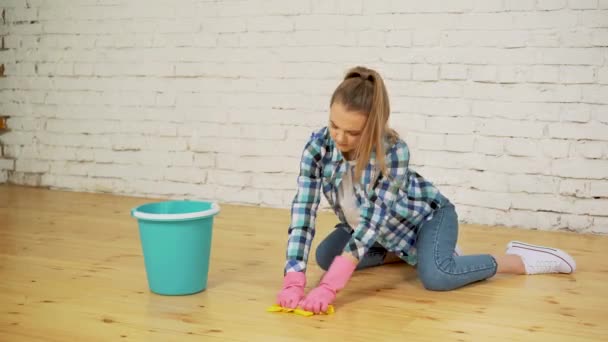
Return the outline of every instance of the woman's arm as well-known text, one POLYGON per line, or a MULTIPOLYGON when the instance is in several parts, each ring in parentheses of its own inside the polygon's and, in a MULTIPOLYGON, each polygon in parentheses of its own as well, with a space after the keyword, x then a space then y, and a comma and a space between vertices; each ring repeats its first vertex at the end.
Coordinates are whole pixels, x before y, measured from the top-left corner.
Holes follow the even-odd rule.
POLYGON ((359 260, 364 256, 377 239, 379 227, 386 221, 390 210, 393 206, 398 196, 398 191, 400 187, 405 187, 408 178, 409 156, 409 150, 404 142, 400 142, 394 146, 387 155, 388 175, 380 177, 375 184, 371 184, 368 190, 361 209, 361 217, 359 225, 356 227, 349 242, 345 247, 344 254, 350 254, 354 259, 359 260))
POLYGON ((302 154, 298 179, 298 185, 297 192, 293 200, 291 210, 291 223, 288 231, 289 237, 287 246, 285 272, 305 272, 307 262, 315 232, 315 224, 321 193, 321 167, 320 163, 321 157, 321 140, 318 133, 313 135, 306 145, 302 154))

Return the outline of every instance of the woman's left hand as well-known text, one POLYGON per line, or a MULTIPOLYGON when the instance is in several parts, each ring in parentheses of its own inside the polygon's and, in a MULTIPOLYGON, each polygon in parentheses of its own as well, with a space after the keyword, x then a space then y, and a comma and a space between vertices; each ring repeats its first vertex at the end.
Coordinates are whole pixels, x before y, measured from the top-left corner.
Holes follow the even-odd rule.
POLYGON ((319 286, 310 291, 308 295, 300 302, 300 307, 305 310, 313 312, 317 314, 323 312, 327 312, 328 306, 330 304, 335 300, 336 295, 335 291, 325 284, 320 284, 319 286))
POLYGON ((300 306, 302 309, 316 313, 326 312, 329 304, 331 304, 335 299, 337 292, 343 289, 351 277, 356 267, 356 263, 353 262, 352 258, 341 256, 337 256, 332 263, 330 267, 323 277, 319 285, 315 288, 300 302, 300 306))

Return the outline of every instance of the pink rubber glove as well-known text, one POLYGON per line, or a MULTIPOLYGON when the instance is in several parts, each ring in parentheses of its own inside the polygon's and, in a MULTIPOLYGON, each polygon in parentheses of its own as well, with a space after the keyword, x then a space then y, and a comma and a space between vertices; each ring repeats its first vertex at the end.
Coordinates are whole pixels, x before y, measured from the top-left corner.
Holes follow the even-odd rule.
POLYGON ((277 296, 277 303, 283 307, 291 308, 295 309, 300 301, 304 296, 304 290, 306 283, 306 278, 304 272, 287 272, 284 278, 283 283, 283 287, 277 296))
POLYGON ((319 285, 311 291, 300 304, 301 308, 307 311, 311 311, 315 313, 326 312, 329 304, 333 302, 336 296, 337 292, 344 288, 346 284, 351 277, 357 265, 350 260, 342 256, 337 256, 332 263, 330 267, 323 277, 319 285))

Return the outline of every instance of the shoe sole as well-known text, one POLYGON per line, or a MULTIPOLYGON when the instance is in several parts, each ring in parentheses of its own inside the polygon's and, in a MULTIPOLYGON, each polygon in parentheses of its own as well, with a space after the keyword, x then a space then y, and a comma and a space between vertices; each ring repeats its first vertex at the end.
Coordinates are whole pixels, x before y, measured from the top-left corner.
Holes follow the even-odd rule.
POLYGON ((543 246, 529 244, 518 241, 510 241, 507 246, 507 250, 513 248, 517 248, 534 251, 545 253, 555 256, 559 258, 565 262, 570 268, 570 273, 574 272, 576 268, 576 263, 572 257, 563 251, 561 250, 543 246))

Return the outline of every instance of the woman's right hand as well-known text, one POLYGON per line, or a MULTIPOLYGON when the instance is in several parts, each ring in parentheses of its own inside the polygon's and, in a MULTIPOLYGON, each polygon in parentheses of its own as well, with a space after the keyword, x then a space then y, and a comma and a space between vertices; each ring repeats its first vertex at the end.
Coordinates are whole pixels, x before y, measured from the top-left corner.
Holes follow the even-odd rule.
POLYGON ((304 290, 306 283, 306 278, 304 272, 288 272, 285 276, 283 282, 283 287, 277 296, 277 303, 283 307, 295 309, 298 305, 299 301, 303 299, 305 295, 304 290))

